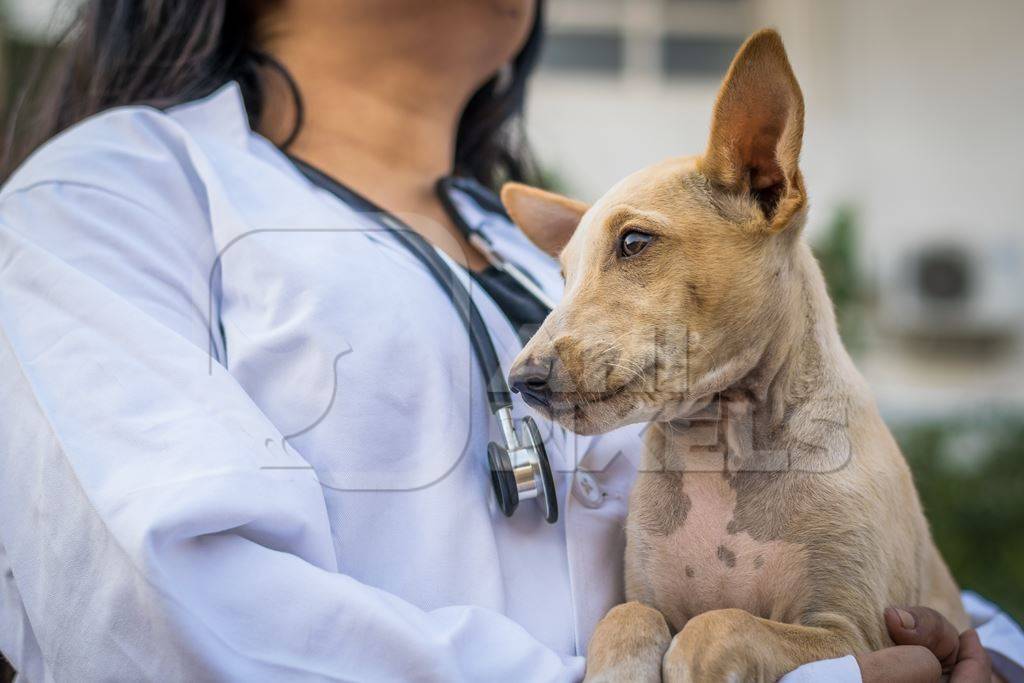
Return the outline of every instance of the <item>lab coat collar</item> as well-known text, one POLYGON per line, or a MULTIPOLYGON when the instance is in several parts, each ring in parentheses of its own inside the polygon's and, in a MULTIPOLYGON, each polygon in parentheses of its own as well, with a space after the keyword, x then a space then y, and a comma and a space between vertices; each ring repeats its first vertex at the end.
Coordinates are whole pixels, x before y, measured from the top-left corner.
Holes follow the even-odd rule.
POLYGON ((165 112, 174 119, 194 136, 203 136, 213 134, 236 145, 243 147, 247 145, 252 132, 240 87, 235 81, 230 81, 203 98, 168 108, 165 112))

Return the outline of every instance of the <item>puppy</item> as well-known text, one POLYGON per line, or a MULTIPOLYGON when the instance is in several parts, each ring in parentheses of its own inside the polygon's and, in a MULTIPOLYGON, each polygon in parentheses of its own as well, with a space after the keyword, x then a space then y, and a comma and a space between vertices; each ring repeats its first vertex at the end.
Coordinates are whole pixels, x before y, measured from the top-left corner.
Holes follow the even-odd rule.
POLYGON ((906 463, 842 344, 821 272, 802 235, 808 199, 798 163, 803 134, 804 102, 778 33, 768 30, 754 34, 737 53, 716 99, 708 147, 702 156, 669 159, 626 177, 592 206, 518 184, 505 185, 501 196, 511 216, 537 245, 560 258, 566 282, 564 299, 521 353, 511 372, 511 383, 534 407, 578 433, 600 433, 628 423, 649 422, 641 466, 631 497, 627 527, 626 604, 613 609, 598 626, 589 647, 589 680, 773 681, 803 663, 881 648, 891 644, 881 615, 886 605, 921 604, 936 608, 961 629, 968 626, 955 583, 933 543, 906 463))

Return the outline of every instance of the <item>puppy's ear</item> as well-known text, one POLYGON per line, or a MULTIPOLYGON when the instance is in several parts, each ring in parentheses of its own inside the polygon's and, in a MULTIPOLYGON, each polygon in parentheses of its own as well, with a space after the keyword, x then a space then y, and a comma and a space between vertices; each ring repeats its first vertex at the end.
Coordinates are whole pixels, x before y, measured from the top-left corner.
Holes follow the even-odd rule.
POLYGON ((509 182, 502 187, 501 199, 511 218, 535 245, 552 256, 557 256, 568 241, 588 208, 586 204, 563 196, 519 183, 509 182))
POLYGON ((717 97, 708 148, 700 163, 701 171, 716 184, 731 192, 748 194, 756 200, 771 230, 780 231, 807 202, 803 182, 798 166, 803 134, 804 114, 803 96, 789 62, 780 35, 773 30, 765 29, 753 34, 739 50, 732 63, 717 97))

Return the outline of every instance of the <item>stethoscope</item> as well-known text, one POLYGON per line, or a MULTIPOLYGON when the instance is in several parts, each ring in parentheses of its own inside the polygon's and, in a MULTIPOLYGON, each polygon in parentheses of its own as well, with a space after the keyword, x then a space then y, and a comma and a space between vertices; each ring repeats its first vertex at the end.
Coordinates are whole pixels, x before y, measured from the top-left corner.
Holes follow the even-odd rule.
MULTIPOLYGON (((361 195, 299 159, 291 157, 297 167, 311 183, 331 193, 348 206, 369 215, 425 266, 451 300, 466 330, 486 380, 489 406, 499 425, 504 444, 492 441, 487 446, 487 459, 492 485, 499 509, 510 518, 523 500, 537 499, 547 523, 556 523, 558 516, 557 498, 551 466, 538 427, 531 416, 522 417, 522 430, 517 430, 512 411, 511 393, 500 365, 493 341, 479 311, 469 293, 452 268, 425 239, 400 220, 361 195)), ((463 191, 484 208, 505 214, 499 203, 470 182, 455 178, 444 178, 438 182, 436 190, 442 202, 470 243, 482 253, 491 265, 512 277, 550 310, 554 306, 549 297, 520 268, 501 257, 486 234, 466 224, 450 198, 453 190, 463 191)))

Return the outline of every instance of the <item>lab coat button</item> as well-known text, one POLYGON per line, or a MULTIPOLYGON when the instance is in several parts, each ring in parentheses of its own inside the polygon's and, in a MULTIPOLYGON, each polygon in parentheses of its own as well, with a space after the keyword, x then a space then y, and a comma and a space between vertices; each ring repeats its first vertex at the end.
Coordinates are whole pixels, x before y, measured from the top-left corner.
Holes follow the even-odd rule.
POLYGON ((593 476, 585 472, 577 472, 575 478, 573 490, 574 495, 585 507, 593 509, 599 508, 603 504, 605 495, 601 489, 593 476))

